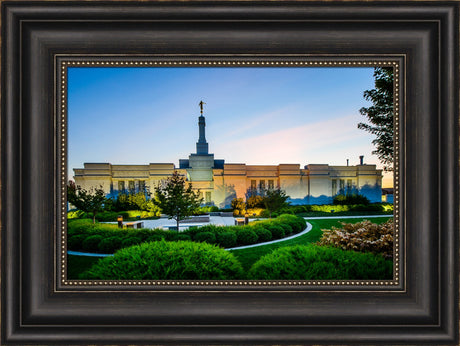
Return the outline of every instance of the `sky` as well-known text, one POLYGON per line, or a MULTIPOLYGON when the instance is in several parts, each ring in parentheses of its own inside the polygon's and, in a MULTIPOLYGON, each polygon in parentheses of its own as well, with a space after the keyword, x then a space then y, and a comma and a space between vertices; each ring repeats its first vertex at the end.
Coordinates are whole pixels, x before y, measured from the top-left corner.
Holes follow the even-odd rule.
MULTIPOLYGON (((225 159, 225 163, 237 163, 275 165, 282 163, 316 164, 345 165, 348 158, 351 165, 359 164, 359 155, 364 155, 364 163, 381 165, 377 157, 371 153, 375 149, 371 142, 375 136, 357 128, 357 124, 366 120, 359 112, 359 108, 371 105, 363 97, 364 90, 374 88, 373 68, 302 67, 298 68, 208 67, 68 67, 68 177, 72 178, 74 168, 82 168, 85 162, 107 162, 118 164, 178 163, 179 159, 185 159, 197 150, 199 103, 203 99, 206 122, 206 137, 210 151, 216 159, 225 159)), ((392 187, 392 177, 385 174, 383 187, 392 187)))

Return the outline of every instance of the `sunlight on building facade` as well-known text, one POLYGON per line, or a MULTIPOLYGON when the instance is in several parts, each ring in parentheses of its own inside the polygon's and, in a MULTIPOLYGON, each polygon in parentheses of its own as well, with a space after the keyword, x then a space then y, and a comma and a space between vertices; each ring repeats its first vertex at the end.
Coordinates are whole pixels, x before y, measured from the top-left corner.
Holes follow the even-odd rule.
POLYGON ((120 193, 147 191, 153 192, 155 187, 163 180, 167 178, 176 170, 193 184, 193 188, 201 190, 204 203, 222 208, 229 207, 232 199, 237 198, 245 199, 249 191, 261 188, 281 188, 289 196, 291 204, 327 204, 332 203, 333 197, 339 194, 358 193, 365 196, 372 202, 382 202, 382 170, 377 169, 376 165, 368 165, 364 163, 364 157, 360 155, 360 164, 353 166, 331 166, 327 164, 309 164, 302 167, 300 163, 290 164, 266 165, 248 165, 244 163, 226 163, 224 159, 215 159, 213 154, 209 152, 205 134, 206 121, 203 115, 203 103, 200 102, 201 114, 198 118, 199 138, 196 144, 196 153, 191 153, 187 159, 180 159, 178 168, 174 163, 151 163, 144 165, 113 165, 109 163, 84 163, 84 168, 74 168, 74 175, 75 183, 86 189, 98 186, 102 186, 108 196, 114 197, 120 193))

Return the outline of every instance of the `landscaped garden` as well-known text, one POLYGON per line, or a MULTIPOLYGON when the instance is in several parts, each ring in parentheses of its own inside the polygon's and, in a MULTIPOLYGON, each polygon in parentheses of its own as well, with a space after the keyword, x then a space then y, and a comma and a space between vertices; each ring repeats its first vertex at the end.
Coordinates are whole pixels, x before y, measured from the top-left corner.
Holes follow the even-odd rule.
POLYGON ((196 226, 180 231, 180 222, 206 212, 215 212, 217 208, 212 206, 202 206, 202 197, 175 171, 162 185, 157 187, 153 199, 146 193, 121 194, 115 199, 107 199, 101 188, 89 191, 70 183, 68 187, 68 200, 80 210, 69 212, 67 227, 67 247, 69 251, 84 252, 87 256, 68 256, 68 279, 122 280, 126 279, 153 280, 158 279, 195 280, 238 280, 249 279, 270 280, 392 279, 393 222, 388 217, 374 218, 373 223, 359 219, 350 219, 347 224, 329 218, 310 220, 308 226, 304 216, 312 214, 333 216, 345 213, 370 213, 375 214, 392 212, 392 205, 370 204, 366 197, 352 194, 335 196, 333 205, 313 205, 291 206, 286 203, 288 197, 282 189, 250 190, 251 194, 246 201, 236 197, 232 202, 233 215, 244 216, 244 225, 219 226, 214 224, 196 226), (158 218, 162 212, 175 221, 175 230, 123 228, 117 225, 98 222, 112 220, 119 215, 129 218, 158 218), (249 216, 264 215, 269 219, 249 221, 249 216), (98 254, 106 257, 100 259, 98 254))
MULTIPOLYGON (((69 220, 68 235, 69 249, 103 253, 115 253, 115 255, 103 258, 68 255, 68 279, 209 279, 339 279, 392 279, 392 261, 380 253, 378 248, 362 252, 342 249, 343 244, 331 242, 327 244, 328 239, 322 239, 324 229, 332 230, 326 233, 329 237, 334 227, 343 227, 337 219, 309 220, 313 228, 309 232, 288 240, 250 248, 226 251, 225 248, 279 239, 303 231, 306 223, 302 218, 291 215, 283 215, 275 219, 253 222, 246 226, 221 226, 209 225, 182 232, 141 229, 118 229, 115 225, 99 224, 92 224, 90 220, 69 220)), ((373 219, 373 223, 363 225, 371 226, 372 235, 368 234, 367 239, 384 237, 388 241, 389 227, 384 223, 389 217, 373 219)), ((349 219, 350 224, 362 221, 362 219, 349 219)), ((353 229, 345 225, 348 230, 353 229)))

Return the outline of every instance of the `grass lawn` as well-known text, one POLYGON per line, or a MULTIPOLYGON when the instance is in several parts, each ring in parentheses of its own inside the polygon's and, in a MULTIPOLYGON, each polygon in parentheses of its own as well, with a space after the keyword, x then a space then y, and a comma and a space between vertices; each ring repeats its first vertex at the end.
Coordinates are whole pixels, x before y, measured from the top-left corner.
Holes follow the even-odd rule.
POLYGON ((67 260, 67 280, 78 279, 79 274, 88 269, 94 264, 102 257, 79 256, 72 255, 68 255, 67 260))
MULTIPOLYGON (((245 249, 231 251, 238 259, 241 263, 244 269, 247 270, 261 257, 281 247, 295 245, 303 245, 316 242, 321 238, 322 233, 321 229, 329 229, 333 226, 340 227, 340 220, 349 223, 358 223, 366 218, 354 218, 345 220, 331 219, 308 220, 312 226, 312 230, 306 234, 303 235, 296 238, 281 242, 245 249)), ((380 218, 372 218, 371 222, 379 224, 387 221, 390 217, 384 217, 380 218)))

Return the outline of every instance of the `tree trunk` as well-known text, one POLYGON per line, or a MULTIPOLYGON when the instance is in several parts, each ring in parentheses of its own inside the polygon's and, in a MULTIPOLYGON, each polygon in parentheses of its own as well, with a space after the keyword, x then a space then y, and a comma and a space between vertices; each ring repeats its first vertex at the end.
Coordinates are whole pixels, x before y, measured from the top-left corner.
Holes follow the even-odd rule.
POLYGON ((96 212, 93 212, 93 224, 95 224, 95 222, 96 212))
POLYGON ((271 220, 272 216, 271 218, 272 213, 269 209, 269 217, 271 220))
POLYGON ((179 217, 176 219, 177 225, 177 232, 179 232, 179 222, 180 218, 179 217))

